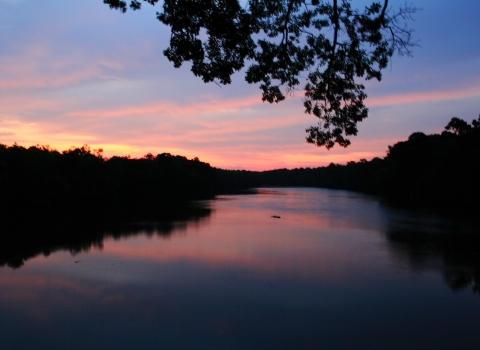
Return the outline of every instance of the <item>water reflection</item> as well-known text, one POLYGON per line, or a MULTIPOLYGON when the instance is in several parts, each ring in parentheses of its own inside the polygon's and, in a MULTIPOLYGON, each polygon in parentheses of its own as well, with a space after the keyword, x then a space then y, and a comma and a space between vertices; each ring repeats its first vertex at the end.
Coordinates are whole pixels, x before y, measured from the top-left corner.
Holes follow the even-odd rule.
POLYGON ((88 221, 88 218, 65 221, 53 226, 49 225, 36 226, 32 223, 26 227, 23 223, 17 227, 10 227, 1 231, 0 240, 0 266, 7 266, 13 268, 19 268, 28 260, 40 255, 48 256, 57 251, 68 251, 73 255, 82 252, 86 252, 93 248, 103 249, 105 240, 111 238, 117 240, 131 236, 144 235, 148 237, 155 236, 169 238, 174 232, 178 233, 186 231, 187 227, 197 227, 208 222, 208 218, 211 214, 211 208, 201 202, 197 202, 186 205, 178 205, 162 211, 153 216, 149 216, 147 221, 137 221, 131 217, 126 221, 121 218, 105 218, 101 221, 88 221))
POLYGON ((95 230, 80 228, 67 231, 69 239, 56 234, 42 240, 31 231, 26 247, 21 238, 4 240, 1 245, 1 261, 4 266, 23 266, 17 269, 0 268, 0 336, 3 348, 60 348, 77 349, 93 348, 245 349, 401 349, 418 348, 453 349, 476 349, 480 346, 479 329, 480 298, 470 293, 453 293, 445 285, 444 275, 455 290, 478 284, 478 245, 474 226, 452 224, 450 220, 431 215, 417 214, 384 207, 374 198, 349 192, 314 189, 270 189, 247 195, 223 196, 176 214, 173 218, 126 226, 107 223, 95 230), (462 232, 461 240, 455 240, 455 232, 462 232))
POLYGON ((386 232, 387 242, 392 254, 402 260, 414 272, 433 270, 441 274, 445 282, 455 293, 471 287, 474 293, 480 294, 480 232, 478 224, 471 219, 445 218, 430 214, 395 212, 390 212, 386 214, 389 219, 386 232))
MULTIPOLYGON (((232 201, 233 205, 223 204, 224 209, 245 210, 247 216, 236 222, 230 222, 225 226, 211 228, 207 245, 189 240, 170 245, 168 251, 159 256, 157 246, 149 243, 139 245, 109 244, 108 254, 139 259, 172 260, 185 259, 209 265, 240 266, 255 269, 256 274, 293 273, 318 277, 322 275, 323 280, 340 280, 346 269, 345 253, 358 256, 359 252, 347 249, 356 238, 351 234, 358 230, 379 232, 384 236, 390 253, 399 265, 405 266, 414 273, 425 271, 437 271, 453 291, 461 291, 471 287, 474 292, 480 294, 480 235, 478 223, 442 218, 437 215, 390 208, 381 206, 375 198, 344 191, 327 191, 308 189, 259 189, 240 196, 220 196, 215 202, 232 201), (292 235, 291 227, 300 228, 313 228, 326 232, 333 230, 337 232, 336 242, 341 239, 341 231, 348 231, 347 243, 340 247, 327 240, 323 240, 322 258, 317 256, 317 237, 292 235), (275 231, 275 240, 258 232, 264 230, 272 230, 272 223, 266 219, 282 215, 275 231), (257 230, 247 226, 253 222, 257 222, 257 230), (238 230, 242 231, 243 240, 237 240, 238 230), (248 201, 238 201, 242 196, 250 196, 248 201), (303 251, 301 256, 296 255, 298 250, 303 251)), ((59 251, 66 251, 74 255, 94 249, 104 250, 104 241, 138 236, 170 238, 172 234, 186 232, 188 227, 198 229, 203 225, 208 225, 212 212, 211 203, 206 201, 171 208, 158 214, 155 220, 141 221, 105 220, 101 222, 68 222, 56 227, 30 227, 27 232, 22 224, 22 231, 2 231, 0 246, 0 265, 18 269, 28 260, 40 255, 46 256, 59 251)), ((364 254, 363 264, 372 259, 364 254)))

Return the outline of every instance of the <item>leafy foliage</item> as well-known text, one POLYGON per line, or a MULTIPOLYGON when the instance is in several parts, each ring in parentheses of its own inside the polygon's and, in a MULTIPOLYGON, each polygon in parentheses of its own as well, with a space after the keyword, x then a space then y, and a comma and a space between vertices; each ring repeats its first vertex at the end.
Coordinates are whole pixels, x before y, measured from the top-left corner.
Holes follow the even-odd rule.
MULTIPOLYGON (((170 46, 163 53, 178 68, 185 62, 192 62, 192 73, 205 81, 230 85, 232 74, 242 69, 248 63, 244 79, 249 83, 259 83, 262 91, 262 100, 271 103, 283 101, 288 94, 292 94, 304 80, 304 111, 319 118, 319 124, 307 129, 307 142, 330 149, 336 143, 346 148, 351 143, 347 136, 358 135, 357 123, 368 117, 368 110, 364 103, 366 98, 365 87, 360 81, 374 79, 381 80, 381 70, 385 68, 394 52, 409 55, 414 44, 411 38, 412 31, 404 24, 417 9, 407 5, 394 11, 388 7, 388 0, 373 3, 362 10, 352 8, 350 0, 313 1, 295 0, 249 0, 244 8, 237 0, 163 0, 163 11, 157 13, 158 20, 171 28, 170 46)), ((127 1, 104 0, 110 7, 125 12, 127 8, 127 1)), ((141 1, 130 1, 130 8, 135 11, 141 8, 141 1)), ((159 0, 143 0, 154 6, 159 0)))

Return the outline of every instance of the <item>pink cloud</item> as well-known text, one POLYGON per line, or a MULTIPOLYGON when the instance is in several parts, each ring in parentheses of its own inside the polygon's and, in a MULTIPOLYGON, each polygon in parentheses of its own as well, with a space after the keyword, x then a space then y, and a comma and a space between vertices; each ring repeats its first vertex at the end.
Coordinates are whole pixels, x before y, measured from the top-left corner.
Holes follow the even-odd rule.
POLYGON ((178 116, 213 113, 217 114, 239 109, 257 106, 262 104, 260 97, 251 97, 247 98, 224 100, 216 100, 212 99, 208 101, 191 103, 167 102, 157 103, 146 105, 128 106, 112 109, 102 109, 80 110, 65 114, 65 116, 104 118, 115 118, 128 116, 149 115, 153 115, 158 116, 163 114, 165 115, 178 116))
POLYGON ((10 78, 4 78, 0 80, 0 89, 4 90, 13 89, 38 88, 46 88, 70 86, 94 78, 104 78, 100 69, 96 67, 85 67, 68 74, 52 73, 40 74, 36 73, 28 76, 17 76, 10 78))
POLYGON ((480 87, 473 87, 465 89, 450 91, 430 91, 414 93, 396 94, 389 95, 378 97, 372 97, 367 99, 367 105, 372 107, 416 103, 420 103, 434 101, 450 100, 466 98, 480 95, 480 87))
POLYGON ((71 100, 63 99, 54 100, 29 96, 15 95, 7 95, 5 94, 0 97, 0 113, 6 115, 22 115, 26 112, 50 112, 63 110, 73 108, 73 103, 71 100))
MULTIPOLYGON (((0 113, 13 116, 20 105, 22 113, 28 111, 29 115, 44 114, 44 120, 36 117, 35 127, 28 131, 22 127, 0 128, 4 140, 22 142, 30 144, 48 144, 60 150, 74 145, 79 146, 85 143, 105 149, 105 156, 121 155, 142 156, 147 153, 161 153, 166 152, 183 155, 189 158, 197 157, 213 166, 224 168, 241 168, 251 170, 266 170, 278 168, 313 167, 324 166, 332 163, 343 163, 384 156, 388 145, 394 144, 398 139, 376 139, 370 141, 355 137, 353 144, 347 149, 337 147, 329 151, 306 144, 304 140, 306 127, 317 122, 313 117, 302 113, 298 99, 292 99, 282 104, 271 106, 263 103, 258 95, 245 98, 220 99, 212 97, 198 97, 202 101, 180 103, 174 100, 147 104, 129 105, 113 108, 85 108, 75 99, 65 99, 51 100, 38 98, 5 96, 0 99, 2 106, 0 113)), ((374 106, 408 103, 416 103, 474 96, 480 89, 471 88, 452 92, 428 92, 417 94, 400 94, 369 99, 368 106, 374 106)))
POLYGON ((104 71, 115 70, 123 70, 124 64, 115 60, 109 59, 104 59, 87 55, 80 49, 76 48, 67 55, 60 55, 53 53, 54 49, 50 47, 50 43, 42 43, 32 45, 24 48, 15 56, 0 58, 0 89, 4 90, 15 89, 38 88, 55 88, 76 85, 82 82, 90 80, 94 78, 106 78, 104 71))

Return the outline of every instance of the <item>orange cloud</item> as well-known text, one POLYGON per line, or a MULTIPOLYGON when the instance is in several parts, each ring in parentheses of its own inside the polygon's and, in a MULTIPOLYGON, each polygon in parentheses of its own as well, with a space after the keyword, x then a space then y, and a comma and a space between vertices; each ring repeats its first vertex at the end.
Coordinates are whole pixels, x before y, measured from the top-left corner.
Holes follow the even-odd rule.
MULTIPOLYGON (((356 138, 348 150, 337 147, 329 151, 306 144, 304 140, 306 127, 315 123, 316 119, 300 112, 299 99, 290 99, 279 105, 265 105, 257 95, 243 98, 220 99, 212 97, 200 97, 194 102, 166 101, 146 104, 130 105, 113 108, 84 108, 76 99, 48 99, 13 96, 0 97, 0 132, 2 144, 17 142, 24 145, 47 144, 60 150, 89 143, 93 148, 103 148, 107 157, 115 155, 130 155, 134 157, 165 152, 183 155, 189 158, 197 157, 213 166, 232 169, 267 170, 279 168, 316 167, 330 164, 384 156, 388 145, 394 144, 399 139, 376 139, 372 141, 356 138), (37 121, 27 122, 23 115, 33 116, 37 121), (36 117, 37 113, 46 117, 36 117)), ((428 92, 416 94, 398 94, 368 99, 368 106, 377 106, 407 103, 416 103, 466 97, 480 93, 480 89, 473 88, 450 92, 428 92)))

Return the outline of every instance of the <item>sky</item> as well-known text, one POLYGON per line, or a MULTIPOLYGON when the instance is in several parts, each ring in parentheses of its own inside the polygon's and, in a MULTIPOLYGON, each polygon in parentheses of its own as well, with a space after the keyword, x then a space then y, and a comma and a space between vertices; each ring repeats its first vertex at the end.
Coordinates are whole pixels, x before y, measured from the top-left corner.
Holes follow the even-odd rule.
MULTIPOLYGON (((106 157, 115 155, 136 157, 166 152, 191 158, 197 157, 215 167, 230 169, 263 170, 283 168, 314 167, 385 156, 388 146, 405 139, 413 132, 439 133, 453 116, 470 122, 480 114, 480 27, 478 23, 480 0, 420 0, 408 2, 421 9, 410 23, 419 46, 414 48, 412 57, 394 56, 383 74, 382 82, 370 81, 366 84, 368 118, 359 124, 359 132, 348 148, 335 147, 329 150, 306 143, 305 128, 317 124, 318 118, 304 113, 301 90, 279 104, 262 103, 259 87, 244 82, 244 72, 235 73, 231 85, 205 84, 191 73, 188 64, 177 69, 161 54, 168 45, 170 33, 154 16, 158 8, 146 5, 139 11, 129 11, 125 14, 111 10, 99 0, 0 0, 0 144, 47 145, 60 151, 88 144, 92 148, 102 148, 106 157)), ((397 7, 403 5, 404 1, 390 0, 390 6, 397 7)), ((352 0, 352 6, 366 4, 366 0, 352 0)))

